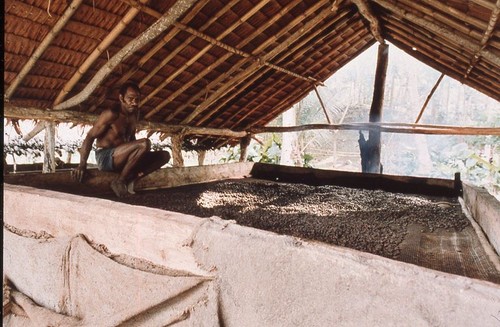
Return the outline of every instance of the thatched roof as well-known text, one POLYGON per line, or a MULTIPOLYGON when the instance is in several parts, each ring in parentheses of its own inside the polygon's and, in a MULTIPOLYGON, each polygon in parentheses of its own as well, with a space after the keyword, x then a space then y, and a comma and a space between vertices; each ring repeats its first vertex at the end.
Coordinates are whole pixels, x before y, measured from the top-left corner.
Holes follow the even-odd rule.
POLYGON ((500 33, 496 27, 500 4, 498 0, 399 0, 333 0, 199 0, 139 1, 125 0, 93 1, 5 0, 4 79, 5 98, 11 106, 70 111, 85 114, 97 114, 116 100, 117 87, 127 80, 139 83, 143 92, 142 118, 154 123, 240 130, 266 124, 306 95, 320 83, 376 42, 388 41, 430 66, 500 101, 500 33))

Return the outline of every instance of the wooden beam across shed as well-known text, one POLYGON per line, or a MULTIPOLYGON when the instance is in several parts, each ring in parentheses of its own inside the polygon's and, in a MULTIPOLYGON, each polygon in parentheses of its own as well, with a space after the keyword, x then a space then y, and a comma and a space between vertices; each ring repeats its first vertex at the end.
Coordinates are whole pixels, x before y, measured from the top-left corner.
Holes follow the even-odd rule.
MULTIPOLYGON (((266 127, 262 126, 250 127, 244 131, 236 131, 225 128, 194 127, 186 125, 173 125, 164 123, 152 122, 142 120, 138 122, 137 129, 164 133, 168 135, 173 135, 182 133, 184 135, 202 135, 221 136, 231 138, 239 139, 250 134, 295 132, 309 130, 378 130, 389 133, 427 134, 440 135, 500 135, 500 128, 494 127, 462 127, 446 125, 409 124, 405 123, 360 123, 338 124, 312 124, 289 127, 266 127)), ((7 118, 25 120, 37 120, 73 123, 87 125, 92 125, 98 117, 98 115, 87 113, 71 111, 58 111, 44 110, 36 108, 22 108, 14 106, 9 103, 4 103, 4 117, 7 118)))

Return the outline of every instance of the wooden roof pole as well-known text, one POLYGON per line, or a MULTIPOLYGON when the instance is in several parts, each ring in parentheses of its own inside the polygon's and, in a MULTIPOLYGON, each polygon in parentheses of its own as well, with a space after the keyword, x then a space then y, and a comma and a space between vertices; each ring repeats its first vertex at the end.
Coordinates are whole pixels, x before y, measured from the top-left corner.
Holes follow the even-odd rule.
MULTIPOLYGON (((135 73, 173 38, 174 38, 179 31, 178 29, 174 27, 155 44, 137 63, 137 64, 124 74, 115 82, 112 84, 118 85, 122 84, 132 77, 135 73)), ((210 0, 201 0, 195 4, 189 12, 183 18, 183 20, 188 21, 194 17, 210 0)), ((124 2, 144 12, 145 12, 144 8, 148 8, 136 1, 128 0, 121 0, 124 2)), ((89 110, 90 112, 94 112, 97 108, 106 98, 106 95, 105 93, 99 97, 95 104, 93 104, 89 110)), ((162 14, 158 13, 158 15, 154 18, 160 18, 162 14)))
POLYGON ((136 51, 154 39, 169 27, 198 0, 177 0, 175 4, 158 20, 146 30, 120 50, 109 60, 107 64, 101 67, 84 89, 80 93, 53 108, 56 110, 61 110, 73 107, 86 100, 90 95, 112 71, 114 68, 136 51))
MULTIPOLYGON (((175 134, 190 135, 204 135, 223 136, 231 138, 241 138, 251 134, 281 132, 294 132, 308 130, 369 130, 378 129, 383 132, 421 134, 452 135, 500 135, 500 128, 496 127, 459 127, 447 125, 434 125, 399 123, 360 123, 338 124, 315 124, 286 127, 252 127, 248 128, 244 131, 235 131, 225 128, 216 128, 196 127, 141 121, 137 126, 139 130, 146 130, 160 132, 171 135, 175 134)), ((6 118, 21 119, 35 119, 47 121, 68 122, 90 125, 94 123, 98 115, 83 112, 67 111, 49 111, 37 108, 22 108, 14 106, 9 103, 4 103, 4 115, 6 118)))
MULTIPOLYGON (((275 113, 282 111, 283 107, 287 105, 287 103, 293 102, 295 101, 292 101, 288 98, 281 100, 275 107, 277 109, 272 111, 267 114, 267 115, 263 117, 263 120, 270 119, 267 117, 271 117, 275 115, 277 114, 275 113)), ((241 117, 238 121, 233 124, 232 124, 230 128, 234 128, 238 125, 251 114, 250 110, 249 112, 241 117)), ((255 108, 259 108, 264 105, 263 104, 262 102, 261 104, 254 107, 255 108)), ((252 127, 256 125, 256 123, 253 123, 248 126, 252 127)), ((350 46, 351 42, 346 42, 347 46, 350 46)), ((355 33, 352 39, 352 40, 356 40, 354 36, 358 33, 355 33)), ((359 40, 360 43, 364 42, 363 40, 359 40)), ((228 121, 233 120, 231 119, 235 117, 231 117, 228 121)), ((353 45, 356 45, 356 41, 355 44, 353 45)), ((305 91, 308 92, 310 91, 305 91)), ((299 98, 301 97, 300 95, 299 98)))
MULTIPOLYGON (((181 23, 175 23, 175 26, 193 35, 205 40, 211 44, 204 48, 194 57, 190 59, 188 63, 184 65, 183 69, 193 63, 213 46, 217 46, 230 52, 241 56, 245 58, 253 57, 254 60, 260 60, 250 54, 223 43, 220 40, 249 18, 262 7, 270 1, 268 0, 264 0, 250 10, 240 19, 219 36, 215 38, 209 36, 181 23)), ((319 82, 310 77, 306 77, 284 68, 278 66, 264 60, 262 64, 282 72, 304 80, 308 82, 319 82)), ((182 69, 173 73, 152 92, 142 100, 141 105, 145 104, 149 100, 182 72, 182 69)), ((169 56, 163 60, 161 64, 150 73, 142 83, 144 83, 156 74, 171 58, 169 56)), ((146 115, 149 117, 160 110, 158 106, 149 113, 146 115)), ((188 44, 194 38, 192 37, 185 41, 177 51, 181 51, 184 44, 188 44)), ((232 2, 233 6, 236 3, 232 2)))
MULTIPOLYGON (((466 21, 462 22, 448 16, 437 11, 431 7, 424 6, 421 1, 413 1, 405 4, 410 9, 404 8, 402 9, 410 12, 415 10, 421 13, 424 17, 427 16, 431 17, 436 20, 437 23, 442 24, 457 34, 461 33, 470 37, 470 39, 476 41, 474 40, 483 36, 473 28, 468 25, 466 21)), ((437 1, 432 2, 437 4, 437 1)), ((445 11, 447 13, 449 12, 445 11)))
MULTIPOLYGON (((187 124, 193 120, 196 116, 207 109, 216 99, 225 95, 233 88, 238 86, 242 82, 257 69, 261 67, 261 61, 255 62, 242 72, 236 75, 231 83, 227 83, 222 87, 218 89, 193 111, 187 118, 182 121, 182 124, 187 124)), ((328 8, 317 15, 304 25, 303 28, 298 30, 285 41, 267 54, 263 55, 262 60, 267 61, 281 52, 298 39, 303 33, 303 31, 308 30, 326 17, 331 14, 331 10, 328 8)), ((320 0, 317 4, 321 5, 323 4, 320 0)), ((248 58, 244 60, 246 62, 250 59, 248 58)), ((242 65, 234 65, 238 67, 242 65)))
MULTIPOLYGON (((135 17, 140 11, 132 7, 110 32, 86 59, 73 75, 66 83, 54 101, 53 105, 55 106, 61 103, 69 92, 72 90, 81 78, 88 70, 92 65, 99 57, 111 44, 120 34, 126 27, 135 17)), ((147 2, 149 0, 139 0, 143 3, 147 2)))
POLYGON ((478 51, 475 52, 470 62, 470 64, 465 74, 464 73, 464 78, 468 78, 471 71, 474 67, 478 61, 480 57, 482 52, 486 46, 492 35, 497 22, 500 11, 500 0, 497 0, 496 5, 492 12, 487 28, 480 43, 480 47, 478 51))
POLYGON ((34 66, 37 61, 62 29, 66 24, 84 0, 74 0, 68 7, 64 13, 61 17, 56 23, 52 29, 45 37, 38 47, 33 53, 27 62, 20 71, 12 82, 7 90, 4 95, 5 101, 9 101, 12 96, 17 88, 30 71, 34 66))
MULTIPOLYGON (((408 41, 406 35, 399 35, 397 31, 394 29, 392 37, 393 38, 409 48, 404 50, 419 60, 425 62, 429 62, 431 60, 442 65, 439 67, 432 63, 429 63, 430 66, 445 73, 451 77, 474 88, 479 89, 485 94, 493 98, 498 100, 497 87, 496 85, 480 84, 473 81, 471 79, 463 80, 463 71, 459 71, 457 67, 451 67, 447 62, 435 57, 435 53, 430 50, 434 46, 431 44, 425 47, 420 46, 419 50, 417 52, 409 50, 413 45, 412 41, 408 41)), ((444 56, 451 62, 455 58, 446 54, 444 56)), ((385 28, 392 29, 388 24, 385 28)))
POLYGON ((497 54, 486 49, 481 49, 475 42, 465 35, 456 35, 455 31, 451 30, 446 26, 434 23, 412 13, 403 10, 387 0, 372 0, 397 15, 397 16, 406 18, 424 28, 451 41, 465 49, 472 52, 477 52, 484 58, 497 66, 500 66, 500 56, 497 54))
MULTIPOLYGON (((141 107, 173 80, 188 67, 192 65, 195 62, 213 46, 211 45, 205 47, 201 50, 186 63, 170 75, 151 92, 141 100, 141 107)), ((176 55, 190 44, 196 37, 196 36, 192 34, 187 39, 166 57, 141 81, 140 86, 144 85, 166 65, 176 55)), ((219 18, 233 7, 238 2, 232 1, 227 4, 211 19, 206 22, 200 27, 200 31, 205 31, 215 20, 219 18)), ((238 25, 223 32, 217 39, 221 39, 234 30, 238 25)), ((270 0, 266 0, 266 2, 270 0)))
MULTIPOLYGON (((178 96, 195 83, 201 79, 212 70, 233 55, 233 54, 229 52, 215 61, 214 63, 207 67, 194 78, 187 83, 186 83, 179 89, 158 105, 145 116, 147 119, 160 110, 170 102, 174 100, 178 96)), ((294 7, 301 1, 295 0, 280 10, 280 12, 272 18, 268 20, 249 36, 241 41, 236 47, 240 48, 246 45, 257 36, 274 23, 283 15, 294 7)), ((164 121, 168 121, 184 109, 180 107, 174 112, 169 115, 164 121)), ((203 92, 203 90, 190 99, 185 105, 189 105, 192 99, 197 99, 203 92)), ((222 79, 221 75, 220 79, 222 79)))
POLYGON ((416 120, 415 119, 415 124, 417 124, 420 120, 432 96, 442 80, 445 75, 446 74, 442 73, 435 84, 431 90, 431 91, 427 97, 422 107, 416 120))
POLYGON ((371 8, 369 3, 365 0, 351 0, 357 6, 360 13, 365 19, 367 19, 370 25, 370 29, 372 33, 375 38, 380 44, 384 44, 385 42, 381 32, 380 22, 373 12, 371 8))
MULTIPOLYGON (((292 57, 304 55, 310 48, 302 47, 307 44, 325 30, 332 27, 334 24, 336 29, 349 22, 349 18, 343 19, 347 16, 348 12, 348 11, 336 15, 334 20, 326 24, 315 32, 304 38, 291 49, 290 49, 285 57, 278 60, 284 60, 291 55, 292 57)), ((212 115, 217 111, 221 109, 231 98, 226 99, 201 119, 197 121, 197 125, 205 121, 212 115)), ((238 89, 241 93, 243 91, 258 78, 258 76, 253 76, 255 77, 249 80, 242 86, 238 89)), ((264 101, 254 105, 253 101, 259 101, 257 97, 251 102, 245 106, 251 105, 254 110, 256 110, 266 103, 264 101)), ((239 113, 234 113, 227 121, 231 121, 239 113)), ((313 66, 311 66, 305 70, 305 73, 311 70, 313 66)), ((363 25, 363 29, 354 34, 357 35, 361 31, 366 29, 363 25)), ((329 57, 332 53, 327 53, 324 57, 329 57)), ((278 81, 284 80, 284 75, 283 77, 278 79, 278 81)), ((350 36, 348 41, 353 40, 352 36, 350 36)), ((262 74, 265 74, 268 70, 263 71, 262 74)), ((331 51, 334 52, 338 50, 336 49, 331 51)), ((315 86, 313 84, 311 87, 315 86)))

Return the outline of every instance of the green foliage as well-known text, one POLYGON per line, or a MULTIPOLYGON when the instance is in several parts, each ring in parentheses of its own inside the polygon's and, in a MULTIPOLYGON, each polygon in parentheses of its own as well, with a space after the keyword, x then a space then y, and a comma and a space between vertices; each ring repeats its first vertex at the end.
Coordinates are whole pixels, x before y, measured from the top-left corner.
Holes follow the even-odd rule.
POLYGON ((280 160, 281 150, 281 141, 279 135, 272 133, 270 137, 265 140, 264 144, 255 144, 250 148, 248 156, 248 160, 252 162, 271 163, 275 164, 279 164, 280 160))
MULTIPOLYGON (((21 137, 17 137, 12 139, 8 142, 4 144, 4 157, 8 155, 23 157, 39 158, 43 157, 44 149, 44 143, 41 139, 37 138, 32 139, 27 142, 23 141, 21 137)), ((62 157, 63 152, 70 153, 72 154, 78 151, 78 142, 75 141, 70 143, 63 143, 57 140, 55 146, 55 153, 62 157)))

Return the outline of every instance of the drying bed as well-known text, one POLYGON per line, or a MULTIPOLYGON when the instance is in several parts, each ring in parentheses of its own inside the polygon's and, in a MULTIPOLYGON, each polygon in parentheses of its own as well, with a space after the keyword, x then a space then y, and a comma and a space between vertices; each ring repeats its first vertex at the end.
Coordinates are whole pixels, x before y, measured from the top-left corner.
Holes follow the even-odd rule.
POLYGON ((203 217, 217 216, 223 219, 236 221, 238 224, 282 234, 295 236, 299 241, 319 242, 346 247, 429 268, 463 276, 485 280, 500 284, 500 274, 485 252, 474 229, 456 197, 439 197, 328 185, 313 186, 299 183, 287 183, 251 178, 225 180, 170 188, 138 192, 134 195, 123 198, 108 197, 113 200, 135 205, 151 207, 203 217))

